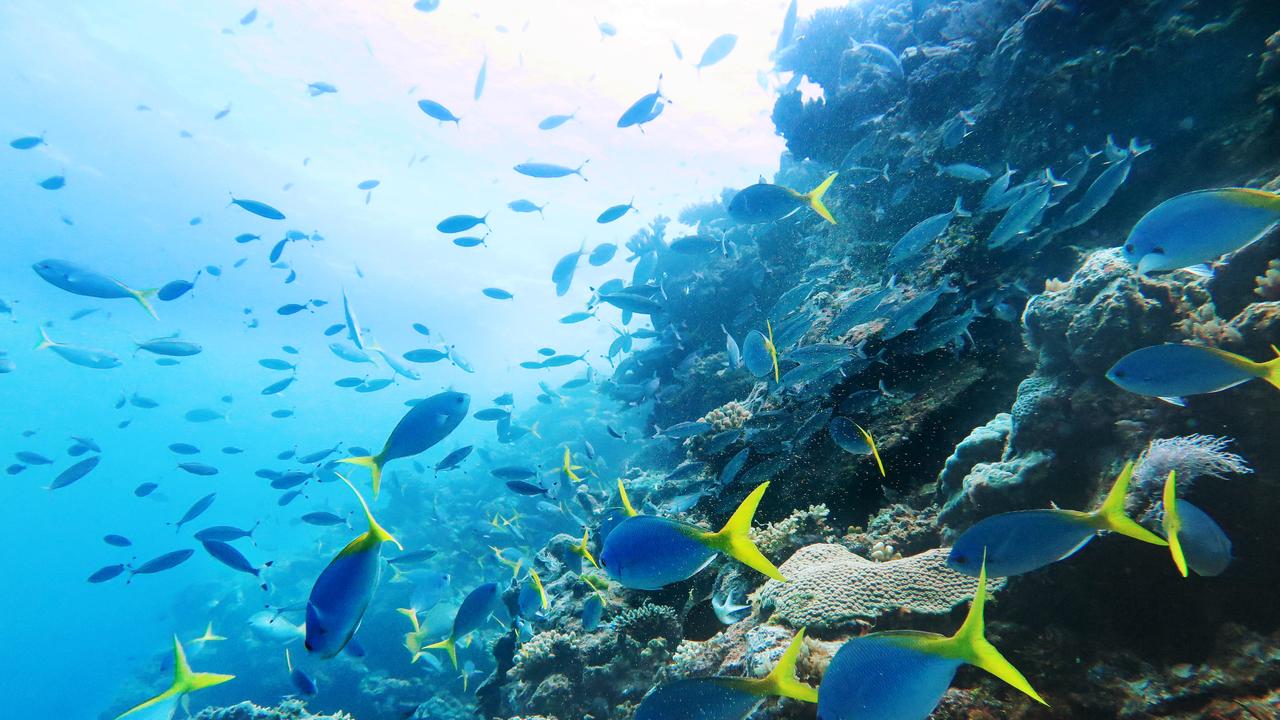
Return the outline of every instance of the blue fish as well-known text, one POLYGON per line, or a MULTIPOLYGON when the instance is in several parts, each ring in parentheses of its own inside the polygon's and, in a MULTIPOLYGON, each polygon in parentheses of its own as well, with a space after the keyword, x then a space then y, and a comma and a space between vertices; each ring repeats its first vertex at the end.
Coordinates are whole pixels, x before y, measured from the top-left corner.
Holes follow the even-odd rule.
POLYGON ((156 293, 155 289, 135 290, 125 285, 116 279, 68 261, 55 259, 47 259, 36 263, 32 267, 40 277, 56 287, 68 292, 83 296, 108 299, 131 298, 140 304, 153 318, 157 317, 148 299, 156 293))
POLYGON ((655 119, 660 115, 664 107, 663 101, 667 97, 661 93, 662 74, 658 79, 657 87, 654 92, 645 95, 636 101, 622 114, 617 122, 617 127, 622 128, 637 126, 643 133, 643 125, 655 119))
POLYGON ((1189 569, 1203 577, 1214 577, 1225 571, 1232 561, 1232 546, 1230 540, 1213 519, 1197 507, 1186 501, 1176 499, 1176 471, 1171 471, 1165 483, 1163 494, 1163 527, 1175 565, 1183 577, 1187 577, 1189 569))
POLYGON ((1033 571, 1069 557, 1083 547, 1101 531, 1110 531, 1159 546, 1168 545, 1165 541, 1125 515, 1124 508, 1127 491, 1133 472, 1133 463, 1129 462, 1123 469, 1103 503, 1092 512, 1053 509, 1007 512, 987 517, 966 530, 956 541, 946 561, 951 568, 968 575, 975 576, 984 571, 995 577, 1013 576, 1033 571))
POLYGON ((768 337, 756 330, 751 331, 746 337, 741 348, 742 365, 755 377, 759 378, 764 377, 772 372, 776 383, 779 379, 780 374, 778 366, 777 352, 772 340, 772 330, 770 322, 767 328, 769 332, 768 337))
POLYGON ((1206 271, 1204 265, 1250 244, 1261 237, 1280 220, 1280 194, 1247 188, 1223 188, 1189 192, 1166 200, 1147 213, 1134 225, 1123 247, 1123 255, 1142 274, 1183 269, 1192 269, 1202 273, 1206 271))
POLYGON ((894 631, 873 633, 852 639, 843 645, 829 663, 819 688, 817 716, 820 720, 926 720, 948 689, 956 671, 963 664, 970 664, 985 670, 1042 704, 1047 705, 1025 678, 984 636, 984 608, 986 597, 986 568, 980 566, 978 587, 966 618, 955 634, 950 636, 914 631, 894 631))
POLYGON ((803 645, 804 629, 796 634, 772 671, 764 678, 715 677, 682 679, 658 686, 645 697, 635 712, 635 720, 667 720, 673 718, 696 718, 700 720, 740 720, 750 714, 767 698, 773 696, 788 697, 812 703, 819 702, 819 692, 814 688, 795 679, 796 663, 803 645))
POLYGON ((318 686, 314 679, 301 670, 295 668, 292 664, 290 652, 288 648, 285 649, 286 661, 286 665, 290 678, 291 683, 300 695, 307 697, 315 696, 318 692, 318 686))
POLYGON ((633 199, 626 204, 621 204, 612 206, 600 213, 596 220, 600 224, 606 224, 618 220, 632 210, 636 210, 633 199))
POLYGON ((724 59, 736 47, 737 36, 733 34, 722 34, 714 39, 705 50, 695 68, 699 72, 702 67, 710 66, 724 59))
POLYGON ((462 214, 450 216, 441 221, 437 224, 436 229, 440 232, 449 234, 463 232, 472 228, 478 225, 483 225, 487 228, 487 217, 488 213, 482 216, 477 216, 462 214))
POLYGON ((375 499, 379 491, 383 465, 390 461, 419 454, 447 437, 468 414, 470 396, 464 393, 448 391, 430 397, 413 406, 393 429, 380 452, 376 455, 344 458, 339 461, 371 468, 375 499))
POLYGON ((481 627, 497 606, 498 592, 496 583, 484 583, 473 590, 464 598, 457 611, 449 635, 440 641, 424 647, 424 649, 443 649, 448 653, 454 668, 458 668, 456 649, 456 643, 467 635, 481 627))
POLYGON ((423 113, 441 122, 453 122, 460 128, 460 118, 453 114, 448 108, 437 102, 428 99, 418 100, 417 105, 423 113))
POLYGON ((238 199, 233 197, 230 203, 238 206, 251 213, 270 220, 281 220, 285 219, 285 215, 277 209, 265 203, 253 200, 245 199, 238 199))
POLYGON ((168 689, 156 696, 137 705, 116 716, 116 720, 150 709, 146 717, 159 718, 172 718, 187 695, 195 691, 219 685, 234 679, 235 675, 193 672, 188 662, 184 648, 176 636, 173 638, 174 650, 173 664, 174 681, 168 689))
POLYGON ((1255 362, 1236 354, 1205 346, 1177 344, 1162 344, 1139 349, 1128 354, 1115 363, 1107 372, 1106 377, 1121 388, 1137 394, 1160 398, 1182 406, 1184 396, 1219 392, 1259 377, 1280 389, 1280 350, 1272 346, 1278 357, 1266 362, 1255 362))
POLYGON ((604 602, 598 592, 593 592, 585 599, 581 615, 581 621, 583 628, 586 632, 593 632, 598 628, 602 618, 604 606, 604 602))
POLYGON ((706 567, 718 553, 727 555, 769 577, 781 581, 787 581, 774 565, 762 554, 749 537, 751 522, 760 501, 769 484, 765 482, 754 489, 744 500, 721 530, 716 532, 668 518, 633 513, 612 529, 606 538, 601 553, 601 566, 625 587, 636 589, 655 590, 693 576, 706 567))
POLYGON ((515 171, 526 176, 538 178, 558 178, 576 174, 585 181, 587 180, 580 170, 590 161, 586 160, 576 168, 571 168, 550 163, 534 162, 521 163, 513 167, 515 171))
POLYGON ((730 216, 740 223, 753 224, 775 221, 787 217, 806 205, 811 208, 829 223, 836 225, 836 221, 824 204, 822 199, 839 173, 833 173, 810 192, 802 194, 783 186, 761 182, 741 190, 731 199, 728 210, 730 216))
POLYGON ((368 530, 353 540, 338 553, 315 581, 306 604, 305 648, 325 658, 330 658, 341 652, 358 628, 378 582, 381 570, 380 549, 384 542, 392 542, 403 551, 399 542, 377 523, 362 496, 345 477, 338 475, 356 496, 364 512, 368 525, 368 530))

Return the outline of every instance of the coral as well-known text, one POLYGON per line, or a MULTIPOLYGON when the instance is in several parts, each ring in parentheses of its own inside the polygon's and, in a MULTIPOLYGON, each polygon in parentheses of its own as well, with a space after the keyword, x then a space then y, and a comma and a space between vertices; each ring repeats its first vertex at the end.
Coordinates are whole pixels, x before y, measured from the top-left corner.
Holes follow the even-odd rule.
POLYGON ((1280 259, 1271 259, 1268 264, 1267 268, 1261 276, 1256 277, 1254 293, 1266 301, 1273 301, 1280 300, 1280 259))
POLYGON ((331 715, 316 715, 308 712, 303 701, 296 699, 284 700, 275 708, 265 708, 246 701, 232 706, 221 708, 207 708, 193 716, 194 720, 354 720, 353 716, 341 711, 331 715))
POLYGON ((938 535, 937 528, 938 506, 931 505, 919 510, 900 503, 896 503, 881 510, 870 519, 865 530, 855 528, 841 540, 843 544, 854 552, 873 559, 872 554, 878 546, 891 546, 892 550, 886 554, 881 552, 882 559, 893 559, 894 555, 914 555, 937 546, 938 535))
POLYGON ((681 622, 674 609, 664 605, 646 604, 639 607, 623 611, 612 621, 617 632, 641 642, 646 642, 653 639, 663 638, 673 645, 677 643, 681 636, 681 622))
POLYGON ((1169 438, 1153 439, 1140 457, 1134 469, 1129 504, 1134 512, 1146 519, 1156 511, 1165 481, 1171 470, 1175 472, 1180 492, 1184 492, 1198 478, 1204 476, 1222 479, 1229 475, 1253 473, 1245 458, 1226 450, 1232 438, 1197 434, 1169 438))
POLYGON ((789 555, 802 546, 822 541, 830 535, 831 530, 826 523, 829 511, 826 505, 818 504, 794 511, 785 519, 752 529, 752 539, 760 550, 768 557, 776 559, 789 555))
POLYGON ((978 462, 988 462, 998 460, 1002 455, 1012 428, 1012 416, 1008 413, 1000 413, 984 425, 974 428, 965 439, 956 445, 952 453, 946 460, 943 468, 938 477, 938 495, 944 498, 960 489, 964 478, 978 462))
POLYGON ((939 514, 939 521, 949 527, 945 535, 949 540, 954 538, 954 528, 965 525, 983 515, 1026 508, 1032 504, 1031 490, 1040 485, 1049 477, 1054 456, 1051 452, 1034 451, 995 462, 977 463, 963 479, 960 489, 947 498, 939 514))
MULTIPOLYGON (((838 545, 818 544, 803 548, 779 568, 790 582, 768 581, 759 593, 762 612, 773 612, 773 618, 793 627, 807 627, 816 632, 849 632, 858 626, 900 623, 907 616, 913 616, 905 622, 913 627, 921 627, 921 617, 946 615, 971 598, 976 588, 976 579, 958 573, 946 566, 947 549, 934 549, 908 558, 884 562, 871 562, 838 545)), ((993 579, 988 586, 994 591, 1003 587, 1003 579, 993 579)))
POLYGON ((752 416, 751 411, 737 401, 731 401, 713 410, 703 416, 698 420, 710 423, 715 432, 741 428, 752 416))

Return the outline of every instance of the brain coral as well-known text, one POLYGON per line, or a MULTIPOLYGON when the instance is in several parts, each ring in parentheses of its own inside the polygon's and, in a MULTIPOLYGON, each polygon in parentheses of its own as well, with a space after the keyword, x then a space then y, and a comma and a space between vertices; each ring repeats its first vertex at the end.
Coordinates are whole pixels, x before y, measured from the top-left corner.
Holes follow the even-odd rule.
MULTIPOLYGON (((774 619, 795 627, 807 626, 811 631, 847 631, 856 625, 883 620, 902 612, 918 615, 946 615, 957 606, 970 600, 976 588, 976 579, 956 572, 945 566, 948 549, 932 549, 911 557, 887 562, 874 562, 863 558, 838 545, 816 544, 802 548, 781 566, 781 571, 791 582, 768 581, 760 592, 761 609, 774 612, 774 619)), ((1003 579, 992 579, 988 585, 993 591, 1004 586, 1003 579)))

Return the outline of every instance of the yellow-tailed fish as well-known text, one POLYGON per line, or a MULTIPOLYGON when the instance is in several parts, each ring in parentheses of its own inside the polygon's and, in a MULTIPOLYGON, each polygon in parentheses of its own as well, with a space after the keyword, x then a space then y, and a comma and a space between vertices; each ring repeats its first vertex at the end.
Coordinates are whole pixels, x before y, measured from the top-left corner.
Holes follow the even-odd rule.
POLYGON ((1163 514, 1162 525, 1174 564, 1183 578, 1188 577, 1188 571, 1186 559, 1178 536, 1181 529, 1181 520, 1178 513, 1176 498, 1176 470, 1171 470, 1164 485, 1162 498, 1163 508, 1163 514))
POLYGON ((117 720, 128 716, 143 717, 140 713, 145 713, 145 717, 168 720, 173 717, 184 697, 192 692, 221 684, 233 679, 234 675, 193 672, 187 660, 186 653, 176 635, 173 639, 174 654, 173 663, 174 679, 172 685, 164 692, 129 709, 117 716, 117 720))
POLYGON ((392 431, 380 452, 372 456, 342 458, 340 462, 360 465, 371 469, 374 494, 375 499, 379 491, 383 466, 389 461, 416 455, 435 445, 449 435, 467 415, 470 397, 464 393, 447 391, 422 400, 412 407, 402 418, 392 431))
POLYGON ((476 588, 467 595, 460 605, 448 636, 434 644, 428 645, 423 649, 443 649, 448 653, 454 669, 458 669, 456 649, 457 643, 482 625, 496 606, 498 595, 496 583, 485 583, 476 588))

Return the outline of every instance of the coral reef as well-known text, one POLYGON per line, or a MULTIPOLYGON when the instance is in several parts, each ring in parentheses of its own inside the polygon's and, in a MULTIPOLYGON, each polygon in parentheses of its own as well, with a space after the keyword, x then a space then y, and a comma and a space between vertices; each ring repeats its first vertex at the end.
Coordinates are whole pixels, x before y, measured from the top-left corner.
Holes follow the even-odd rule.
POLYGON ((303 701, 296 699, 282 701, 276 708, 264 708, 247 701, 224 708, 206 708, 193 716, 194 720, 356 720, 353 716, 343 712, 322 715, 309 713, 303 701))

